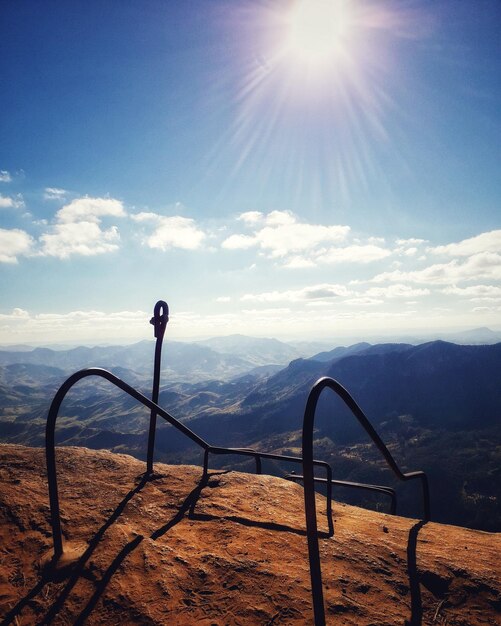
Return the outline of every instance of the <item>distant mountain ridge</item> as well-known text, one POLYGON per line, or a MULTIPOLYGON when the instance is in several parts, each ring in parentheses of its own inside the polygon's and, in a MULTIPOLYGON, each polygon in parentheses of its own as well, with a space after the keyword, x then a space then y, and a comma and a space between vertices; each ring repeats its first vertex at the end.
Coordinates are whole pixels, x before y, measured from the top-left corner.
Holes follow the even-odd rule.
MULTIPOLYGON (((178 381, 218 379, 225 380, 246 374, 256 368, 264 366, 284 366, 291 360, 301 355, 300 351, 274 339, 258 339, 241 336, 233 336, 192 343, 164 341, 162 365, 164 379, 178 381)), ((147 380, 151 379, 154 342, 145 340, 128 346, 116 346, 78 347, 65 350, 53 350, 49 348, 36 348, 28 350, 0 350, 0 366, 19 364, 55 367, 69 374, 77 370, 91 366, 112 369, 118 367, 130 369, 147 380)))

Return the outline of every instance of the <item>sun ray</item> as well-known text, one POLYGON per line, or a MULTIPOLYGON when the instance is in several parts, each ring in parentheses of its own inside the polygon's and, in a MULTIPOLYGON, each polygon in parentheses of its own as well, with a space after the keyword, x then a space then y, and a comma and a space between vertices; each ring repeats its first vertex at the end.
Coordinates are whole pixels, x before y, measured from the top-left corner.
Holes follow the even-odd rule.
POLYGON ((336 199, 347 200, 359 189, 367 189, 373 180, 388 181, 384 166, 384 153, 391 150, 404 112, 398 107, 403 75, 398 72, 397 39, 408 35, 417 17, 394 4, 369 4, 363 0, 291 0, 286 3, 270 1, 234 14, 231 27, 241 35, 238 82, 229 105, 233 113, 232 123, 225 128, 210 156, 207 172, 220 168, 219 154, 225 153, 221 146, 232 146, 235 157, 230 164, 226 163, 228 189, 234 181, 253 189, 253 194, 280 198, 280 189, 297 190, 296 204, 308 201, 317 206, 331 205, 336 199))

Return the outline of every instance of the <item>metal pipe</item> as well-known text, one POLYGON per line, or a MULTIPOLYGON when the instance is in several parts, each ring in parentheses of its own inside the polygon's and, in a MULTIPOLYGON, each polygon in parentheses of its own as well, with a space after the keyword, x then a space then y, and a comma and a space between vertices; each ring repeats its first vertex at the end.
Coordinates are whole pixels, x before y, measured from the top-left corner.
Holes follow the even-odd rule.
POLYGON ((313 458, 313 426, 314 416, 318 395, 314 392, 317 386, 314 386, 308 397, 303 423, 302 442, 302 452, 305 516, 306 523, 308 551, 310 568, 310 577, 312 592, 314 619, 315 626, 325 626, 325 617, 319 548, 318 541, 314 481, 313 458))
POLYGON ((315 479, 313 471, 313 431, 315 412, 319 397, 325 388, 329 388, 339 395, 372 439, 390 467, 399 479, 405 481, 417 478, 421 480, 422 486, 424 509, 424 520, 428 521, 430 517, 429 491, 427 478, 423 471, 403 473, 398 466, 387 448, 361 409, 349 393, 340 383, 329 377, 322 377, 313 386, 308 397, 303 420, 302 443, 303 473, 305 512, 312 592, 315 626, 325 626, 325 616, 318 539, 314 485, 315 479))
POLYGON ((54 546, 54 555, 56 559, 62 554, 63 549, 57 479, 55 451, 55 426, 61 403, 72 386, 82 379, 91 376, 98 376, 104 378, 113 384, 145 406, 153 410, 203 449, 207 449, 209 444, 151 400, 108 371, 100 368, 88 368, 77 372, 68 378, 59 389, 54 397, 50 407, 47 419, 45 444, 50 508, 52 533, 54 546))
MULTIPOLYGON (((162 343, 165 331, 169 318, 169 309, 166 301, 158 301, 154 308, 154 314, 150 321, 154 328, 154 336, 156 340, 154 360, 154 366, 152 392, 152 401, 158 405, 160 379, 162 343)), ((157 412, 152 408, 150 416, 147 455, 147 474, 153 474, 153 463, 157 412)))
MULTIPOLYGON (((390 513, 395 515, 396 509, 396 493, 394 489, 390 487, 380 485, 376 485, 340 480, 335 480, 333 479, 329 482, 326 478, 314 477, 314 483, 329 484, 332 491, 332 486, 339 486, 357 489, 366 490, 382 493, 389 496, 391 501, 390 508, 390 513)), ((294 474, 285 475, 285 478, 294 481, 303 481, 303 476, 294 474)))

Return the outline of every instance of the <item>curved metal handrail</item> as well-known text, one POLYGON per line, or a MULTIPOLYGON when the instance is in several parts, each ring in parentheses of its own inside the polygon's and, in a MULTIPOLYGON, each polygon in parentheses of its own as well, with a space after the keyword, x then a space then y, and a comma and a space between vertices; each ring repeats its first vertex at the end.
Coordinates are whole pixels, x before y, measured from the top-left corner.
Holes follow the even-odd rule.
MULTIPOLYGON (((251 456, 255 457, 256 463, 256 473, 261 474, 262 467, 261 464, 261 459, 265 459, 302 464, 302 458, 259 451, 253 449, 241 448, 227 448, 209 445, 205 450, 204 459, 204 476, 208 470, 208 465, 209 453, 220 454, 232 454, 244 456, 251 456)), ((328 524, 328 536, 332 536, 334 532, 332 517, 332 491, 327 489, 326 506, 326 513, 328 524)), ((325 479, 318 478, 314 480, 330 483, 337 482, 332 480, 332 468, 327 462, 313 459, 313 465, 325 469, 326 475, 325 479)), ((349 487, 353 485, 349 483, 345 485, 349 487)))
POLYGON ((403 473, 400 469, 387 448, 359 406, 346 389, 337 381, 328 377, 322 377, 313 386, 308 397, 303 420, 302 445, 304 498, 308 548, 314 613, 315 626, 325 626, 325 617, 318 537, 314 483, 315 479, 313 468, 313 430, 315 413, 319 397, 325 388, 329 388, 337 394, 345 403, 374 442, 392 470, 399 479, 404 481, 419 478, 422 484, 424 513, 424 520, 428 521, 430 516, 429 488, 426 474, 421 471, 403 473))
POLYGON ((46 457, 48 481, 51 523, 54 547, 54 556, 56 560, 63 552, 57 479, 55 452, 55 426, 60 406, 68 391, 81 379, 91 376, 96 376, 104 378, 148 408, 157 415, 159 415, 205 450, 210 445, 157 404, 108 371, 100 368, 86 368, 75 373, 67 379, 59 389, 54 397, 49 410, 46 427, 46 457))

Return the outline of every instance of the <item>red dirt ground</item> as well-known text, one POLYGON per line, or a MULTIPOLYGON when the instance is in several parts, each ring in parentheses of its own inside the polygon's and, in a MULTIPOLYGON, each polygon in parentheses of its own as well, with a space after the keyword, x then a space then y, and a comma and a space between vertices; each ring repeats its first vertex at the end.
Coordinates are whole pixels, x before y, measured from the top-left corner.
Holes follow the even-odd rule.
MULTIPOLYGON (((201 481, 201 467, 156 465, 157 478, 149 482, 141 481, 144 464, 128 456, 77 448, 62 448, 57 451, 63 529, 68 546, 90 545, 85 560, 64 577, 45 577, 38 563, 51 546, 47 487, 43 449, 0 444, 0 618, 3 624, 84 624, 245 625, 313 624, 302 490, 300 486, 275 477, 213 471, 204 485, 201 481)), ((334 502, 334 537, 320 539, 327 624, 362 626, 427 625, 469 626, 501 624, 501 536, 377 513, 334 502)), ((319 530, 326 531, 325 498, 318 496, 319 530)))

